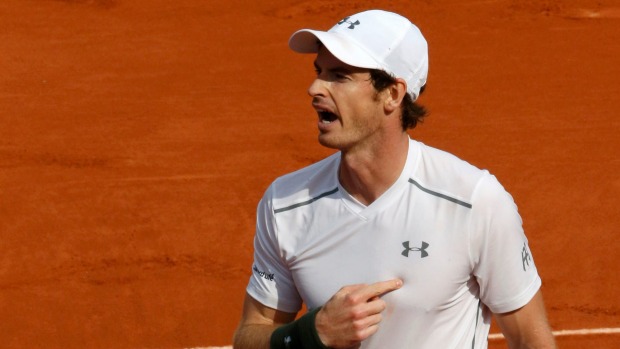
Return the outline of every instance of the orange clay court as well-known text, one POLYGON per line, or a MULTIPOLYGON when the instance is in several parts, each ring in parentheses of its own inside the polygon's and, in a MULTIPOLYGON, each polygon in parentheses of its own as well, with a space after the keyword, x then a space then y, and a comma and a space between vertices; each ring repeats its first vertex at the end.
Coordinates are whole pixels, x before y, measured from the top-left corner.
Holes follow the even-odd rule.
MULTIPOLYGON (((339 2, 335 1, 71 0, 2 0, 0 6, 0 348, 190 348, 229 345, 241 311, 241 305, 251 268, 256 204, 269 183, 278 176, 314 162, 332 153, 317 143, 316 117, 306 90, 314 76, 311 56, 292 53, 286 43, 292 32, 303 27, 329 28, 337 19, 361 10, 379 7, 406 15, 421 28, 430 44, 430 73, 427 91, 419 101, 431 111, 425 123, 411 132, 413 138, 453 153, 495 174, 517 201, 543 283, 548 314, 560 348, 620 348, 619 240, 620 220, 620 4, 615 0, 402 0, 339 2)), ((506 348, 504 340, 491 337, 490 348, 506 348)))

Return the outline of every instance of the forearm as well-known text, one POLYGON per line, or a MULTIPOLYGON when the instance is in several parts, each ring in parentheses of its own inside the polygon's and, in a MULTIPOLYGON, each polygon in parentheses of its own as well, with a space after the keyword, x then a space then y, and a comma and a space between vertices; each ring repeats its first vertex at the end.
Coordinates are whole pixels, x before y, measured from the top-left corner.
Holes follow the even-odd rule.
POLYGON ((531 330, 528 332, 524 331, 521 336, 515 336, 507 338, 507 344, 510 349, 557 349, 555 339, 550 328, 545 324, 539 324, 536 329, 531 330))
POLYGON ((249 325, 242 325, 235 332, 233 340, 233 349, 270 349, 270 339, 273 332, 278 326, 273 325, 251 324, 249 325))
POLYGON ((507 346, 511 349, 555 349, 557 348, 554 340, 551 336, 551 338, 545 338, 544 340, 540 340, 540 339, 535 342, 531 342, 525 343, 526 342, 509 341, 507 346))
POLYGON ((540 291, 523 307, 515 311, 503 314, 495 314, 497 322, 507 340, 508 345, 510 349, 555 349, 556 347, 554 336, 547 320, 541 292, 540 291))
POLYGON ((277 327, 272 325, 260 324, 245 325, 238 330, 235 336, 235 349, 259 349, 282 348, 328 349, 322 342, 315 326, 315 319, 317 312, 322 308, 318 307, 295 320, 277 327), (268 339, 267 343, 264 339, 268 339))

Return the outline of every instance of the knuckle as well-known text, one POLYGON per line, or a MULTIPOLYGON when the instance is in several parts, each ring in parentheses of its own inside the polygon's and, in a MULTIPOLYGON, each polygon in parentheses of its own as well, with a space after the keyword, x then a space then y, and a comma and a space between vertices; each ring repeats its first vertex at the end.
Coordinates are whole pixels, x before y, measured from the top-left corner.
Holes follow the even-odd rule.
POLYGON ((366 337, 363 333, 359 333, 359 332, 355 334, 354 339, 357 342, 364 341, 362 340, 366 339, 366 337))
POLYGON ((354 305, 358 303, 360 298, 359 296, 353 293, 348 293, 344 296, 344 300, 346 304, 350 305, 354 305))
POLYGON ((356 342, 360 342, 368 338, 369 336, 375 332, 372 328, 365 325, 363 325, 359 324, 357 328, 355 330, 352 337, 356 342))
POLYGON ((355 321, 365 318, 365 313, 359 309, 352 309, 350 312, 351 319, 352 319, 355 321))
POLYGON ((352 326, 355 334, 359 334, 363 332, 367 327, 367 324, 364 323, 360 321, 355 321, 357 322, 353 322, 352 326))
POLYGON ((366 337, 364 330, 364 329, 356 327, 358 326, 356 325, 352 325, 350 329, 350 332, 348 336, 347 335, 348 340, 352 343, 363 341, 366 337))

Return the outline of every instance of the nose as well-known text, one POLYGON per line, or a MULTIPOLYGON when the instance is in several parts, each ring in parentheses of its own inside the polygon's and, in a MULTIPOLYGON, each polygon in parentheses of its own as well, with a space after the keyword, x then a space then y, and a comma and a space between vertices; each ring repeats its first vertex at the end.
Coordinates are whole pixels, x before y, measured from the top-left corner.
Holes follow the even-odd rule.
POLYGON ((308 93, 311 97, 324 96, 326 95, 325 88, 325 81, 317 77, 314 80, 311 84, 308 89, 308 93))

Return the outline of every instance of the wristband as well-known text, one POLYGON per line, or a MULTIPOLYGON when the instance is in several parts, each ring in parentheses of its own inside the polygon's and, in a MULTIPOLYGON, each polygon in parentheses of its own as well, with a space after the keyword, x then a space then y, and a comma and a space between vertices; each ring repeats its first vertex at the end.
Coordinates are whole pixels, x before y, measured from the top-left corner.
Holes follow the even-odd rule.
POLYGON ((321 341, 316 330, 315 319, 317 313, 321 307, 318 307, 313 310, 305 314, 298 319, 290 323, 277 328, 271 335, 270 344, 270 349, 329 349, 321 341))

